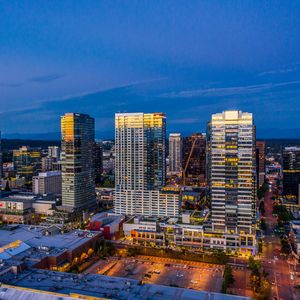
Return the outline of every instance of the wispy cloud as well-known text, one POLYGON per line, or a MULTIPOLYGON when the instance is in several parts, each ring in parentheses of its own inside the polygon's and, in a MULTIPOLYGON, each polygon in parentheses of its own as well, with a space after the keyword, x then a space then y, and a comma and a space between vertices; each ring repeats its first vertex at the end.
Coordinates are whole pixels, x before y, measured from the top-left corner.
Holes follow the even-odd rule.
POLYGON ((30 81, 33 82, 42 83, 46 83, 54 81, 59 79, 65 76, 66 75, 62 74, 56 73, 58 74, 51 74, 39 76, 34 77, 30 78, 30 81))
POLYGON ((300 63, 298 62, 296 62, 292 65, 287 65, 281 68, 270 70, 265 71, 258 74, 258 76, 275 75, 280 74, 284 74, 294 72, 300 69, 300 63))
POLYGON ((193 90, 188 90, 177 92, 166 93, 161 95, 162 97, 169 98, 187 98, 200 97, 223 96, 250 94, 257 93, 275 88, 289 86, 296 85, 300 84, 300 80, 296 81, 293 81, 277 83, 266 83, 254 85, 241 86, 231 87, 224 87, 208 88, 193 90))
POLYGON ((9 87, 14 88, 22 86, 24 83, 14 83, 0 82, 0 87, 9 87))

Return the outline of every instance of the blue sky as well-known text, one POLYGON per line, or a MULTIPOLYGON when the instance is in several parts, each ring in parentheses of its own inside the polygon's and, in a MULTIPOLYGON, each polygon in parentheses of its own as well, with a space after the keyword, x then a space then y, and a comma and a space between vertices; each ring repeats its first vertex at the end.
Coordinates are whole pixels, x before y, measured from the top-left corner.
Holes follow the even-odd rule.
POLYGON ((146 111, 162 111, 167 113, 168 131, 180 131, 186 134, 198 131, 204 131, 211 114, 227 109, 240 109, 254 113, 258 137, 300 137, 300 1, 133 1, 15 1, 0 1, 0 128, 5 136, 32 137, 42 136, 49 137, 59 132, 59 117, 65 112, 73 111, 87 113, 96 118, 97 136, 105 138, 113 134, 114 112, 146 111))

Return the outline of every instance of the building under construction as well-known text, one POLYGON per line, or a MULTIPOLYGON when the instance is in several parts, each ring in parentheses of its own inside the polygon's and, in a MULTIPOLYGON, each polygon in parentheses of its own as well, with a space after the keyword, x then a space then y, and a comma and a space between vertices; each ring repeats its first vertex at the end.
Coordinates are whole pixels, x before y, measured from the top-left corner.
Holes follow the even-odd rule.
POLYGON ((183 164, 182 168, 183 172, 182 177, 182 181, 183 185, 194 186, 204 186, 206 183, 206 135, 198 133, 192 135, 183 139, 183 164))

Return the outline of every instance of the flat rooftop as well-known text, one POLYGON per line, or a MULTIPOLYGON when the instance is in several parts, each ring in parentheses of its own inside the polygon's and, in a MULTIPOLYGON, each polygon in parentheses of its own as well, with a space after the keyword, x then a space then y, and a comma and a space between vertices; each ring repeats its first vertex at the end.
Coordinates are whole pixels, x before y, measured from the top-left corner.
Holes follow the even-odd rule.
POLYGON ((59 233, 52 235, 43 235, 47 227, 43 226, 17 225, 19 226, 7 226, 0 229, 0 247, 9 244, 18 240, 24 242, 29 246, 37 248, 41 247, 58 248, 64 248, 70 250, 72 250, 78 247, 99 233, 84 231, 80 230, 76 230, 63 234, 59 233))
POLYGON ((143 300, 147 299, 160 300, 171 300, 175 299, 182 300, 242 300, 251 298, 201 291, 157 285, 145 284, 141 284, 138 280, 123 278, 104 276, 105 275, 90 274, 86 275, 80 274, 63 273, 46 270, 33 269, 17 275, 11 273, 1 276, 0 279, 4 284, 9 284, 31 289, 38 289, 54 293, 65 294, 77 294, 90 296, 109 299, 130 300, 143 300))

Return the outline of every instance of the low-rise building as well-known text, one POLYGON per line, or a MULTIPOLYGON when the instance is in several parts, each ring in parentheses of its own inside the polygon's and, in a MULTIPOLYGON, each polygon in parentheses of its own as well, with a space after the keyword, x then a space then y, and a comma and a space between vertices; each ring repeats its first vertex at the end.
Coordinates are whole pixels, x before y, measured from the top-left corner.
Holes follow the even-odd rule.
POLYGON ((7 224, 36 224, 42 221, 48 215, 52 214, 54 208, 57 202, 56 198, 53 194, 43 195, 36 195, 29 193, 16 193, 8 196, 0 197, 0 221, 7 224))
POLYGON ((163 219, 153 218, 133 217, 123 224, 123 230, 126 237, 133 242, 131 244, 138 244, 146 246, 155 246, 167 248, 179 249, 183 247, 191 249, 195 251, 212 250, 220 250, 233 253, 236 252, 248 255, 256 253, 256 244, 250 242, 250 238, 246 240, 239 235, 214 233, 212 232, 209 220, 209 213, 208 209, 203 211, 190 213, 190 212, 183 213, 180 218, 165 218, 163 219))

